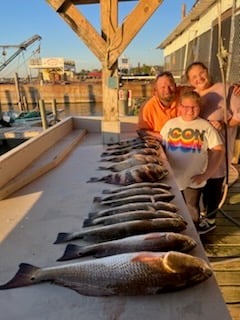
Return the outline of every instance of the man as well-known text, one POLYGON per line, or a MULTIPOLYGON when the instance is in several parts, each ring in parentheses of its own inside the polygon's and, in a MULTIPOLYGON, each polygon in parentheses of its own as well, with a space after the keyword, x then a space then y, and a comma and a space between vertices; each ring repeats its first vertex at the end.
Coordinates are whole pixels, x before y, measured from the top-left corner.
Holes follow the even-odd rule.
POLYGON ((154 95, 147 101, 142 105, 139 112, 138 125, 138 133, 141 135, 149 134, 156 137, 156 138, 160 139, 160 131, 165 123, 171 118, 175 118, 178 114, 177 107, 179 98, 179 94, 183 87, 177 87, 172 73, 166 71, 159 74, 156 79, 154 85, 154 95))

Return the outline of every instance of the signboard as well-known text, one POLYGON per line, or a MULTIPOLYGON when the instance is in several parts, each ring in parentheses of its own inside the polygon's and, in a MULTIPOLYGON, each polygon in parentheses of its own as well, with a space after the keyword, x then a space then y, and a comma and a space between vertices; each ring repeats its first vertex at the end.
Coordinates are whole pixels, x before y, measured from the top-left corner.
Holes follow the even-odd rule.
POLYGON ((64 59, 62 58, 42 58, 42 67, 47 68, 63 68, 64 66, 64 59))

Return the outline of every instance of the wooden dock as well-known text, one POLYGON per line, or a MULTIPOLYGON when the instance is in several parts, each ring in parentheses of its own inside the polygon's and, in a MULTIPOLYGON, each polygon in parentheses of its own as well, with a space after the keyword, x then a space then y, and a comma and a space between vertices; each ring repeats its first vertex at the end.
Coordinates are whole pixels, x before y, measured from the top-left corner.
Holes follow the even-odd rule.
MULTIPOLYGON (((211 263, 218 283, 223 296, 233 320, 240 320, 240 178, 232 177, 231 173, 236 174, 234 172, 230 172, 230 183, 231 185, 231 178, 237 180, 229 188, 225 203, 219 211, 216 220, 217 228, 211 232, 201 237, 206 253, 211 263)), ((240 173, 240 164, 233 166, 240 173)))

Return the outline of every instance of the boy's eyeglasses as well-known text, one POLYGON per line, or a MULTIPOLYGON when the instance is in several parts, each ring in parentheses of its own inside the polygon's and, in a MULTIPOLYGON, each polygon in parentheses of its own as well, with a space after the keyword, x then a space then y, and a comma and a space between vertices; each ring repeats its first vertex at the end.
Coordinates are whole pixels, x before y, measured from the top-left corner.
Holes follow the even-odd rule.
POLYGON ((181 107, 185 110, 196 110, 201 108, 198 106, 186 106, 181 104, 181 107))

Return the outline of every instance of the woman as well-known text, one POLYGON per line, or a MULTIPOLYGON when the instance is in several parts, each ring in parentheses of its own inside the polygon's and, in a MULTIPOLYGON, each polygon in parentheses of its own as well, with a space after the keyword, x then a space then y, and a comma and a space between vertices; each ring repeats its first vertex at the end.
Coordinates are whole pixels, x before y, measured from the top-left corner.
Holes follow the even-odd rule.
MULTIPOLYGON (((225 140, 225 132, 224 128, 225 118, 225 88, 223 83, 213 83, 210 78, 207 67, 201 62, 194 62, 187 67, 186 76, 189 83, 199 94, 202 98, 202 106, 200 114, 201 117, 209 121, 218 131, 224 142, 225 140)), ((202 220, 199 226, 202 230, 202 234, 207 232, 215 228, 215 219, 218 207, 221 200, 224 180, 226 173, 226 165, 224 161, 222 163, 212 176, 208 179, 203 191, 203 203, 206 210, 206 214, 208 218, 202 220)), ((231 162, 235 139, 238 125, 240 124, 240 96, 233 94, 229 100, 229 105, 226 111, 227 120, 228 154, 228 161, 231 162)), ((227 94, 231 86, 227 85, 227 94)))

